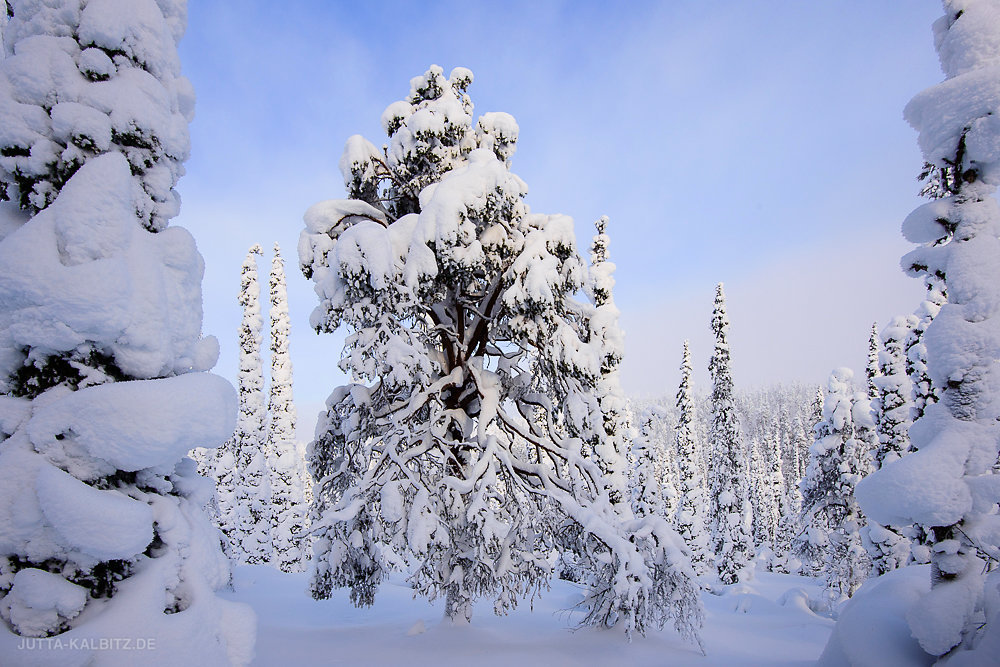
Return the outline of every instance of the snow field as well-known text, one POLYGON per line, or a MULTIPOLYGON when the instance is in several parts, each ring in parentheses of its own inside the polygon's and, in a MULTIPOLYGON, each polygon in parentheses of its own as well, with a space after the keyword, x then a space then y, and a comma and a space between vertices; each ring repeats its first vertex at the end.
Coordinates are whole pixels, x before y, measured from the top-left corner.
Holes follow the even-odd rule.
POLYGON ((234 571, 234 592, 222 592, 223 597, 253 606, 259 622, 254 666, 291 665, 302 667, 325 665, 412 665, 499 667, 542 665, 549 667, 593 665, 696 665, 700 667, 756 665, 812 665, 823 650, 834 624, 833 619, 810 610, 809 602, 822 598, 822 582, 808 578, 759 571, 752 582, 721 588, 723 595, 701 592, 707 616, 702 634, 706 655, 668 628, 626 641, 622 629, 575 628, 584 614, 571 608, 584 598, 581 587, 559 579, 531 605, 526 600, 506 616, 494 616, 488 601, 477 603, 471 624, 455 626, 443 620, 444 599, 430 603, 414 596, 403 578, 393 577, 382 585, 373 607, 362 610, 351 606, 346 589, 336 590, 328 600, 316 601, 307 595, 308 576, 301 573, 284 574, 266 566, 239 566, 234 571))

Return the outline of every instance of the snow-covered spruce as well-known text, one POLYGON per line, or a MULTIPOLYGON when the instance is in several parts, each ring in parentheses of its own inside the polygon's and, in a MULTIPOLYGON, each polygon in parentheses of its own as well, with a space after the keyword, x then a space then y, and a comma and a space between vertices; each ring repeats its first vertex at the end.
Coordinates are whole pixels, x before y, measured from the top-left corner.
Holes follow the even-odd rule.
POLYGON ((778 527, 785 508, 785 478, 781 471, 780 443, 769 439, 758 441, 752 446, 757 453, 750 461, 757 460, 756 464, 752 465, 753 477, 751 485, 751 496, 754 500, 753 513, 753 531, 755 547, 764 548, 773 554, 778 533, 778 527))
POLYGON ((718 578, 725 585, 736 583, 753 558, 753 541, 751 533, 751 515, 748 478, 749 456, 738 421, 735 405, 728 339, 729 320, 726 314, 724 289, 721 283, 717 286, 711 327, 715 336, 715 348, 709 364, 713 385, 710 402, 712 419, 709 435, 710 459, 710 512, 712 546, 718 578))
POLYGON ((593 418, 600 418, 599 429, 585 417, 583 429, 575 432, 575 419, 568 422, 568 434, 583 439, 585 453, 599 465, 608 496, 618 511, 627 515, 630 509, 627 498, 626 460, 633 432, 630 422, 627 402, 620 384, 620 366, 624 352, 624 335, 618 323, 619 312, 614 302, 613 295, 615 265, 608 261, 609 238, 606 232, 608 218, 604 216, 595 222, 597 234, 593 238, 590 255, 590 268, 583 286, 595 308, 589 317, 589 338, 597 348, 600 370, 594 391, 598 409, 592 412, 593 418))
POLYGON ((881 347, 881 339, 879 335, 877 322, 872 324, 872 326, 869 337, 868 356, 868 360, 866 368, 867 389, 870 400, 873 402, 873 407, 877 407, 878 388, 876 384, 876 380, 881 374, 879 359, 879 354, 881 347))
POLYGON ((924 333, 929 376, 939 391, 939 402, 928 406, 909 431, 914 452, 883 467, 860 484, 856 492, 866 514, 883 525, 900 526, 915 524, 934 527, 931 588, 906 612, 906 620, 922 648, 932 656, 952 655, 958 662, 984 664, 996 656, 977 649, 982 638, 1000 632, 1000 618, 993 602, 1000 579, 995 568, 1000 547, 1000 519, 996 512, 1000 489, 996 476, 1000 433, 1000 366, 1000 272, 995 261, 1000 254, 1000 208, 995 198, 1000 173, 1000 6, 989 0, 946 0, 945 15, 934 24, 935 42, 946 80, 916 95, 905 108, 905 117, 918 132, 924 159, 937 174, 942 195, 912 212, 903 223, 904 237, 919 246, 903 258, 903 266, 912 276, 934 276, 942 279, 948 298, 924 333))
POLYGON ((622 624, 628 632, 659 626, 671 618, 680 634, 696 639, 703 614, 681 539, 658 517, 631 518, 621 481, 604 476, 615 449, 605 422, 615 408, 612 388, 599 386, 619 342, 609 338, 611 311, 573 298, 588 282, 587 268, 577 253, 570 218, 531 213, 524 201, 526 185, 508 170, 519 128, 511 115, 485 113, 474 123, 468 90, 472 72, 458 67, 447 79, 436 65, 411 81, 411 95, 387 108, 381 120, 390 140, 384 153, 358 135, 349 139, 340 163, 350 199, 321 202, 307 211, 299 248, 301 268, 313 280, 320 303, 310 321, 319 331, 349 330, 340 365, 355 381, 334 391, 310 449, 310 469, 316 481, 312 594, 326 598, 334 587, 348 586, 356 604, 370 604, 387 570, 405 562, 411 568, 413 589, 424 596, 445 596, 445 615, 457 623, 469 620, 474 599, 490 596, 500 614, 546 585, 553 571, 549 555, 558 544, 575 551, 590 584, 588 624, 622 624))
POLYGON ((184 154, 193 98, 177 62, 176 43, 184 30, 185 5, 170 0, 14 2, 2 39, 8 54, 0 63, 2 170, 10 201, 0 207, 0 413, 0 655, 15 656, 20 638, 59 635, 62 642, 78 641, 80 649, 31 652, 30 659, 51 664, 122 664, 121 653, 93 649, 105 638, 153 638, 157 648, 142 659, 160 664, 246 664, 252 656, 254 621, 250 609, 214 596, 230 575, 216 532, 201 509, 212 490, 185 455, 195 445, 215 447, 232 434, 237 398, 228 382, 207 372, 217 361, 218 343, 201 335, 202 260, 188 231, 165 225, 177 207, 171 189, 184 154), (132 145, 155 138, 171 153, 165 161, 132 145))
POLYGON ((683 346, 680 383, 676 397, 676 407, 679 413, 675 439, 677 455, 679 503, 675 520, 675 526, 691 552, 693 566, 699 575, 707 575, 712 567, 706 511, 708 506, 705 484, 701 466, 701 442, 694 427, 695 417, 695 408, 691 393, 691 377, 692 371, 689 344, 686 340, 683 346))
POLYGON ((72 175, 92 157, 113 151, 125 157, 140 189, 135 200, 140 221, 148 230, 159 231, 179 212, 180 198, 174 189, 190 149, 188 122, 193 113, 194 96, 189 83, 181 74, 175 45, 186 25, 184 2, 89 0, 85 2, 12 2, 13 14, 5 30, 6 61, 0 81, 0 115, 4 120, 0 135, 0 198, 13 201, 31 215, 50 205, 72 175), (113 18, 127 10, 128 21, 113 18))
POLYGON ((290 327, 284 266, 279 247, 275 242, 269 281, 271 374, 266 441, 271 497, 271 517, 272 561, 284 572, 303 571, 307 558, 301 544, 306 526, 305 487, 307 483, 304 459, 300 456, 295 437, 296 416, 292 387, 292 367, 288 343, 290 327))
MULTIPOLYGON (((233 442, 235 465, 233 503, 233 529, 229 537, 234 557, 239 561, 251 564, 270 563, 272 559, 271 531, 273 507, 271 501, 270 479, 268 466, 267 413, 261 352, 263 322, 259 305, 260 292, 256 257, 262 255, 262 248, 258 243, 250 248, 242 267, 239 301, 244 311, 239 333, 240 349, 238 378, 239 412, 233 442)), ((226 512, 229 508, 220 507, 220 512, 226 512)))
POLYGON ((905 352, 905 342, 918 321, 915 316, 896 316, 881 333, 882 345, 878 355, 879 361, 879 373, 875 380, 877 400, 874 405, 874 416, 878 438, 878 444, 874 458, 875 467, 880 467, 897 459, 909 452, 910 446, 908 434, 912 407, 912 387, 906 365, 905 352))

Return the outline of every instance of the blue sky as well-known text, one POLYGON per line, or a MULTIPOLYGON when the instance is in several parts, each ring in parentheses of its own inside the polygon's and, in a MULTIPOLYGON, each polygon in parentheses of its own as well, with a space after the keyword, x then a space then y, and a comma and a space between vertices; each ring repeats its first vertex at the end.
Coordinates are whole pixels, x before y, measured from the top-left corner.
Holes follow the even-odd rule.
POLYGON ((921 297, 921 285, 898 271, 899 257, 909 248, 899 235, 900 221, 918 204, 916 176, 921 163, 915 134, 902 119, 902 108, 913 94, 941 79, 929 26, 942 12, 934 0, 833 1, 507 2, 200 1, 189 4, 189 27, 181 46, 181 62, 199 97, 187 173, 178 186, 184 201, 178 223, 192 230, 205 257, 205 331, 219 336, 223 351, 217 371, 235 380, 239 267, 251 244, 280 242, 288 267, 296 396, 307 433, 325 396, 345 378, 335 369, 342 341, 337 336, 313 334, 307 321, 315 302, 310 285, 298 272, 295 247, 304 210, 317 201, 344 196, 337 164, 345 139, 356 132, 381 145, 379 118, 386 105, 407 95, 409 79, 433 64, 470 67, 476 77, 470 93, 478 111, 507 111, 515 116, 522 130, 512 169, 529 184, 528 202, 534 211, 572 215, 581 247, 589 245, 593 219, 609 214, 612 258, 618 266, 616 296, 626 334, 625 389, 632 394, 674 393, 683 339, 691 339, 696 382, 706 384, 714 285, 723 280, 729 300, 734 377, 737 385, 754 386, 780 381, 822 383, 832 367, 846 365, 862 371, 870 323, 913 310, 921 297))

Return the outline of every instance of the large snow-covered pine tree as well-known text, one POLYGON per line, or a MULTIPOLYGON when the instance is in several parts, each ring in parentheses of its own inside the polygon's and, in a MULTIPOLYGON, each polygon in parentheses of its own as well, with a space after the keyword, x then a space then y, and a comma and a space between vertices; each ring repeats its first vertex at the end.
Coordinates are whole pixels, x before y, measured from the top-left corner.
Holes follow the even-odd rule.
POLYGON ((269 279, 271 372, 266 439, 271 499, 271 518, 272 560, 283 572, 303 571, 307 559, 301 544, 306 526, 305 488, 306 478, 304 462, 300 457, 295 437, 296 413, 293 398, 293 378, 289 344, 290 324, 284 264, 279 245, 275 242, 269 279))
POLYGON ((573 298, 588 282, 588 270, 577 252, 570 218, 531 213, 524 200, 526 184, 508 170, 519 130, 511 115, 485 113, 475 122, 467 90, 473 74, 459 67, 447 79, 436 65, 411 81, 410 96, 387 107, 382 119, 389 141, 384 152, 359 136, 349 138, 341 162, 349 199, 320 202, 307 211, 299 249, 302 270, 313 279, 320 302, 310 321, 319 331, 348 330, 341 363, 353 382, 334 391, 311 447, 310 467, 316 481, 313 595, 326 598, 333 587, 348 586, 355 603, 370 604, 381 580, 399 558, 409 564, 416 593, 445 598, 445 615, 457 623, 469 620, 474 599, 489 596, 500 613, 546 584, 553 572, 549 556, 557 545, 574 550, 590 587, 586 624, 621 624, 638 632, 672 618, 681 634, 695 637, 702 613, 681 539, 659 518, 632 519, 623 481, 604 473, 624 468, 606 424, 614 418, 613 391, 600 386, 617 345, 608 336, 609 310, 573 298))
POLYGON ((730 351, 728 341, 728 321, 723 284, 718 283, 711 326, 715 337, 715 348, 709 364, 713 385, 711 400, 712 421, 709 435, 710 502, 709 518, 712 523, 712 547, 719 579, 724 584, 734 584, 751 562, 754 552, 751 531, 751 517, 748 480, 749 456, 739 425, 735 406, 734 389, 730 366, 730 351))
POLYGON ((994 196, 1000 177, 1000 7, 991 0, 945 0, 945 15, 934 24, 935 43, 946 80, 919 93, 905 108, 905 117, 919 133, 919 144, 930 170, 936 173, 946 194, 912 211, 903 224, 904 237, 919 246, 904 257, 903 266, 912 276, 936 276, 943 281, 948 300, 924 332, 928 372, 939 393, 939 402, 928 406, 909 430, 913 452, 885 466, 861 483, 857 490, 864 512, 882 525, 931 525, 934 537, 930 588, 905 613, 912 634, 931 657, 976 650, 967 664, 994 660, 1000 635, 1000 617, 992 604, 1000 579, 996 565, 1000 548, 999 485, 996 478, 1000 430, 1000 273, 995 259, 1000 255, 1000 208, 994 196))
POLYGON ((218 341, 201 337, 203 262, 188 231, 166 225, 180 202, 172 190, 187 155, 193 93, 181 73, 176 47, 186 25, 185 3, 171 0, 14 1, 3 31, 4 56, 0 68, 0 214, 0 406, 0 656, 16 657, 19 638, 56 636, 74 651, 48 646, 21 656, 46 664, 122 664, 122 653, 98 649, 108 638, 155 638, 155 649, 141 660, 162 665, 245 664, 252 658, 253 616, 249 608, 217 598, 214 591, 228 582, 228 564, 219 547, 218 535, 201 508, 212 492, 186 453, 195 446, 216 447, 232 434, 237 399, 229 382, 208 372, 218 359, 218 341))

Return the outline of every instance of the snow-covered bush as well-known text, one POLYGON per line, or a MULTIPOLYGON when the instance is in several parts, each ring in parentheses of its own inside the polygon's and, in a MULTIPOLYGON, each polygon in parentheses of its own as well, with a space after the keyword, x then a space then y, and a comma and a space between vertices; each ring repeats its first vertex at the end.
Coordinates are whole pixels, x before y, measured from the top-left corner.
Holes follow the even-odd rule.
POLYGON ((142 657, 156 664, 244 664, 252 657, 253 617, 249 608, 217 598, 214 591, 228 582, 228 564, 219 547, 219 536, 202 510, 212 491, 185 454, 195 446, 216 447, 233 433, 236 396, 228 381, 207 372, 217 362, 218 342, 202 337, 201 282, 204 264, 188 231, 166 225, 178 205, 171 188, 181 168, 193 98, 177 62, 176 44, 185 26, 185 6, 170 0, 15 1, 2 38, 8 54, 0 63, 0 154, 0 178, 11 201, 0 203, 0 420, 0 597, 0 655, 13 656, 18 635, 83 640, 79 651, 32 658, 74 660, 79 664, 120 664, 121 656, 94 649, 104 637, 155 638, 156 652, 142 657))
POLYGON ((702 615, 683 542, 660 518, 633 519, 626 497, 621 426, 625 407, 614 386, 621 341, 615 339, 617 311, 593 291, 603 284, 579 258, 569 217, 531 213, 525 202, 526 184, 508 170, 519 130, 511 115, 485 113, 475 122, 467 90, 473 74, 459 67, 447 79, 436 65, 412 80, 409 98, 389 105, 381 119, 390 141, 384 153, 359 136, 349 138, 340 164, 350 199, 321 202, 307 211, 299 248, 301 268, 313 280, 320 303, 310 321, 319 331, 349 330, 340 364, 354 382, 333 391, 311 447, 310 468, 315 479, 313 595, 326 598, 333 587, 350 586, 354 602, 369 605, 388 569, 405 562, 417 593, 446 598, 446 616, 456 621, 468 620, 474 599, 490 596, 501 613, 545 585, 552 574, 552 551, 558 546, 572 550, 590 588, 587 624, 620 624, 638 632, 672 618, 680 633, 695 637, 702 615), (587 286, 592 295, 590 304, 573 297, 587 286))

